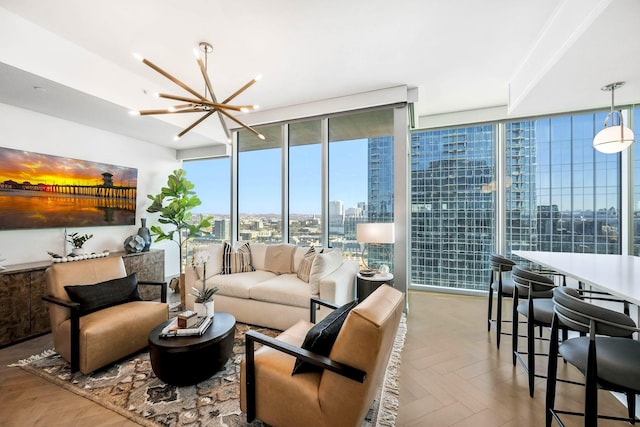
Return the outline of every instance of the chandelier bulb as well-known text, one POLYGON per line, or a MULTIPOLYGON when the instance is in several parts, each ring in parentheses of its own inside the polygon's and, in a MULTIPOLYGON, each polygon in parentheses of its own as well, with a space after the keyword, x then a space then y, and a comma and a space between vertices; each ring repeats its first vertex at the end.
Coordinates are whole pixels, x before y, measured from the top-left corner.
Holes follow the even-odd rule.
POLYGON ((129 111, 129 114, 133 116, 140 116, 140 112, 138 111, 137 111, 131 110, 133 111, 129 111))
POLYGON ((135 59, 141 62, 145 59, 142 56, 135 52, 132 53, 135 59))
POLYGON ((173 137, 173 141, 179 141, 181 137, 178 135, 177 135, 173 137))
POLYGON ((262 75, 261 74, 257 75, 254 79, 254 81, 258 81, 262 79, 262 75))
POLYGON ((266 139, 264 135, 262 134, 258 134, 258 138, 262 140, 265 140, 266 139))

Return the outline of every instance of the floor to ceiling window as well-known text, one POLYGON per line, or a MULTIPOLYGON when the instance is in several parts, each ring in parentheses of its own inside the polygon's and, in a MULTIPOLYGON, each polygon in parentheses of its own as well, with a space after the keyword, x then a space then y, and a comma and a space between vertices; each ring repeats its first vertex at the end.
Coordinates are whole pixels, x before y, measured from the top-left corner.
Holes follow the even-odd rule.
POLYGON ((274 125, 254 128, 267 137, 263 141, 252 133, 244 129, 238 132, 238 240, 270 243, 283 242, 282 201, 282 133, 280 125, 274 125))
MULTIPOLYGON (((329 246, 341 248, 346 258, 359 259, 364 243, 358 243, 356 237, 356 228, 358 223, 369 222, 393 222, 393 187, 394 183, 393 164, 393 109, 383 109, 333 117, 329 119, 329 228, 329 246)), ((368 247, 366 263, 373 268, 387 263, 393 271, 393 245, 387 244, 368 247)))
POLYGON ((322 161, 321 128, 322 124, 320 120, 312 120, 289 124, 289 164, 288 173, 289 203, 289 235, 288 241, 297 245, 310 246, 322 246, 322 161))
POLYGON ((495 226, 494 221, 496 184, 494 151, 495 125, 485 125, 472 127, 426 131, 417 131, 411 134, 411 262, 411 284, 468 289, 482 289, 486 284, 486 266, 487 254, 493 251, 495 244, 495 226))
POLYGON ((640 138, 640 106, 633 109, 633 120, 632 124, 636 142, 632 145, 633 161, 633 181, 632 185, 633 191, 632 213, 633 239, 632 255, 640 256, 640 149, 637 145, 640 138))
POLYGON ((559 252, 575 252, 617 254, 621 251, 619 235, 620 191, 620 155, 603 154, 593 149, 592 142, 604 119, 605 113, 588 113, 507 123, 505 148, 506 154, 506 172, 512 183, 506 190, 507 204, 506 255, 512 257, 511 251, 520 249, 559 252))

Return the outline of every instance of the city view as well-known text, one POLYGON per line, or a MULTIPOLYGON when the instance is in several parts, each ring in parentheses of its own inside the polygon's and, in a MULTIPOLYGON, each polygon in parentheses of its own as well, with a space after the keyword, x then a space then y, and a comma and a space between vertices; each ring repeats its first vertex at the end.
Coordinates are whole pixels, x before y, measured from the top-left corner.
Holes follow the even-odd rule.
MULTIPOLYGON (((593 135, 604 115, 590 113, 507 123, 504 134, 504 178, 496 175, 496 124, 450 129, 415 131, 411 135, 411 224, 410 244, 412 284, 482 290, 486 289, 486 272, 488 255, 495 251, 497 230, 496 213, 498 196, 504 199, 504 232, 506 243, 505 255, 511 257, 514 249, 563 252, 620 253, 620 156, 599 154, 591 146, 593 135)), ((363 245, 356 240, 355 231, 357 222, 393 222, 393 137, 385 136, 329 143, 329 153, 340 148, 345 161, 340 167, 360 169, 357 175, 340 176, 335 169, 329 168, 329 246, 342 249, 346 258, 359 260, 363 245), (364 188, 359 198, 339 196, 342 186, 346 193, 351 187, 364 188), (348 148, 357 153, 358 160, 349 157, 348 148)), ((240 157, 239 211, 243 212, 253 198, 269 197, 275 201, 270 213, 264 213, 256 206, 250 214, 240 213, 238 221, 238 238, 243 241, 288 242, 299 245, 324 246, 320 205, 320 179, 310 180, 308 192, 318 199, 312 213, 299 214, 293 211, 289 214, 288 235, 283 235, 281 205, 281 147, 256 150, 240 157), (251 186, 243 185, 243 170, 259 177, 251 186), (261 162, 251 163, 249 154, 254 154, 261 162)), ((231 240, 230 214, 214 214, 212 230, 203 239, 217 241, 231 240)), ((314 176, 320 176, 317 157, 309 156, 305 167, 314 176)), ((209 171, 222 169, 227 178, 216 178, 217 182, 229 180, 228 170, 220 167, 227 158, 209 166, 209 171)), ((634 235, 640 235, 640 222, 634 219, 634 235)), ((229 209, 230 199, 227 192, 221 205, 229 209)), ((189 162, 184 165, 191 172, 189 162)))

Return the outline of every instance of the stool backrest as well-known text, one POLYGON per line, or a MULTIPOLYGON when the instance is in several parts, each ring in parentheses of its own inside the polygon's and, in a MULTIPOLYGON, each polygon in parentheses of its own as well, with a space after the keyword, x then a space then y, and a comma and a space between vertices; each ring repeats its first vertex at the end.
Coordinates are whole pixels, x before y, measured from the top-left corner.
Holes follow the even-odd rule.
POLYGON ((515 262, 501 255, 497 254, 490 254, 489 261, 490 267, 493 271, 500 272, 511 271, 515 263, 515 262))
POLYGON ((525 295, 531 298, 550 298, 552 295, 552 291, 556 286, 552 279, 546 276, 536 273, 525 267, 518 266, 514 266, 512 273, 512 279, 516 288, 520 294, 525 295))
POLYGON ((623 313, 589 303, 583 300, 582 296, 577 289, 566 287, 558 287, 553 290, 554 310, 561 323, 574 330, 580 332, 604 335, 618 337, 628 337, 634 332, 638 330, 634 321, 627 315, 623 313))

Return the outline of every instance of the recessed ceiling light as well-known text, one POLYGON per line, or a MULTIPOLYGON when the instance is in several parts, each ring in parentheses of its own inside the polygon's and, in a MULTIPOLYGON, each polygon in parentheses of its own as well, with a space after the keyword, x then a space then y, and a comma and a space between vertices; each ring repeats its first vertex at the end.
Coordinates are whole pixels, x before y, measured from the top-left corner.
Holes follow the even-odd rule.
POLYGON ((46 88, 38 86, 34 86, 33 89, 40 92, 46 92, 47 90, 46 88))

